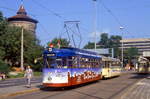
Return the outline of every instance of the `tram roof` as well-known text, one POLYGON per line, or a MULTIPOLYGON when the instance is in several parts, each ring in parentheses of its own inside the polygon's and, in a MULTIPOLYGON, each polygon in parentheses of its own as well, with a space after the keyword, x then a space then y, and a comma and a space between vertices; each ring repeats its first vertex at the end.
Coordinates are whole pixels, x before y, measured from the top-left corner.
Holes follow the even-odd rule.
POLYGON ((63 47, 59 49, 55 48, 51 48, 51 51, 46 50, 45 49, 44 54, 52 54, 50 53, 56 54, 56 58, 57 56, 60 57, 75 56, 89 57, 90 59, 90 57, 93 58, 100 58, 102 57, 98 54, 94 52, 89 51, 81 49, 68 47, 63 47))

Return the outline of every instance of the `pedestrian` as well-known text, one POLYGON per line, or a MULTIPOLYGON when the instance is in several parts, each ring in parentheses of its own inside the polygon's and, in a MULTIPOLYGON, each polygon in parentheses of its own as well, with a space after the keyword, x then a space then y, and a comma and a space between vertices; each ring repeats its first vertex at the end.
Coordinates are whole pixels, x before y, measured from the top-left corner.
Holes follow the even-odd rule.
POLYGON ((27 66, 26 70, 25 71, 24 77, 26 77, 27 83, 27 87, 30 88, 31 86, 31 79, 33 76, 33 71, 30 66, 27 66))
POLYGON ((0 73, 0 80, 5 80, 6 78, 6 77, 5 73, 0 73))

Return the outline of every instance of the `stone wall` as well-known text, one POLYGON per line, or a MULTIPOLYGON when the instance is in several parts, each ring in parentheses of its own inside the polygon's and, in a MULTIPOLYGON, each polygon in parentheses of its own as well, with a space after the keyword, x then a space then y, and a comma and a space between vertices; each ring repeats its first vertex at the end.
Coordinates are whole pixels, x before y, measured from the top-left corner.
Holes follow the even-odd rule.
POLYGON ((10 27, 11 26, 15 26, 22 27, 27 30, 28 30, 33 33, 35 34, 36 26, 36 24, 31 22, 25 21, 13 21, 9 22, 10 27))

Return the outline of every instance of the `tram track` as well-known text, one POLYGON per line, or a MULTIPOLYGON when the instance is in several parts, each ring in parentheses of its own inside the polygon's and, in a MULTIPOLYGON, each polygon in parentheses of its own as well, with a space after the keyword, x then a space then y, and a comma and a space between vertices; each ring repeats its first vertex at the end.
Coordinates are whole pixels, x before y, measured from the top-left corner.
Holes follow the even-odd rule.
POLYGON ((80 85, 76 87, 63 89, 47 88, 49 89, 41 89, 40 91, 31 93, 18 96, 16 96, 8 98, 9 99, 26 99, 30 98, 35 99, 60 99, 58 98, 65 99, 69 99, 67 98, 74 99, 121 99, 119 98, 115 98, 118 97, 125 92, 125 91, 136 83, 144 77, 145 76, 143 76, 136 78, 136 74, 130 73, 132 74, 129 74, 114 78, 105 80, 100 80, 100 81, 89 84, 84 85, 80 85))

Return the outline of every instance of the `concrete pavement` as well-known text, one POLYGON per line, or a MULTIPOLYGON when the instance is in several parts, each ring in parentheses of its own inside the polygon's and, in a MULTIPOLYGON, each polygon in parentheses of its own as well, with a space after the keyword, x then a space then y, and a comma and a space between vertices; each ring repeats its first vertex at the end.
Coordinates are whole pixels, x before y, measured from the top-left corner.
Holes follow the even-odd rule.
POLYGON ((32 88, 27 88, 27 86, 26 85, 12 86, 8 87, 0 88, 0 99, 5 98, 11 96, 13 96, 21 94, 28 93, 40 90, 41 86, 41 83, 34 83, 36 84, 32 84, 31 87, 32 88))
POLYGON ((128 89, 127 89, 125 93, 124 91, 124 93, 121 97, 120 99, 150 99, 150 74, 149 76, 141 80, 128 89))
POLYGON ((31 88, 27 88, 26 83, 26 82, 25 78, 18 78, 12 79, 8 79, 1 81, 0 82, 0 99, 5 97, 12 96, 16 95, 21 94, 27 93, 40 90, 41 86, 42 78, 40 77, 34 77, 33 79, 32 77, 31 84, 31 88))

